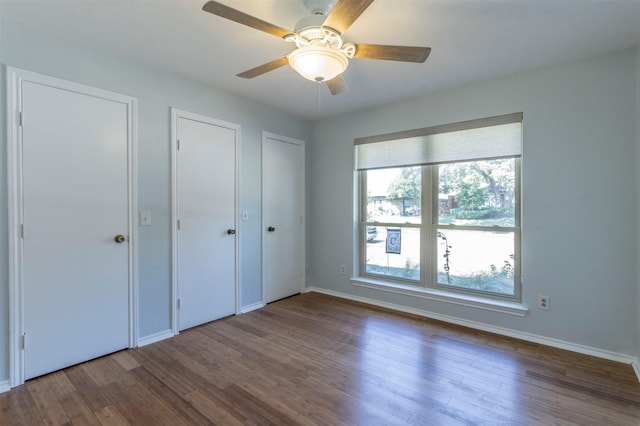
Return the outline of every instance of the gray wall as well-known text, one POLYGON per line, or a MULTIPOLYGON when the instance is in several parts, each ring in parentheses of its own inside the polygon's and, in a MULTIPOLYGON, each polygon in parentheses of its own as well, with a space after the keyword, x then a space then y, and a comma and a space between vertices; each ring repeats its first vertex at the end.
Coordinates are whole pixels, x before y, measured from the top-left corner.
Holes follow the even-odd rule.
MULTIPOLYGON (((138 185, 139 207, 153 212, 153 226, 139 229, 139 335, 143 337, 169 328, 170 230, 169 222, 170 140, 170 105, 242 125, 241 208, 249 211, 250 220, 241 224, 241 305, 246 306, 260 301, 260 132, 264 130, 307 141, 308 207, 308 285, 401 305, 635 356, 640 355, 640 299, 636 290, 640 276, 637 267, 640 221, 638 214, 638 175, 640 160, 640 52, 628 51, 464 87, 311 124, 278 111, 131 61, 56 40, 0 16, 0 63, 6 64, 138 97, 138 185), (340 270, 340 265, 352 265, 354 217, 353 162, 353 138, 513 112, 524 111, 525 135, 523 170, 523 302, 532 308, 525 319, 352 286, 340 270), (551 312, 535 310, 536 295, 542 293, 551 295, 551 312)), ((7 212, 3 206, 0 217, 0 382, 8 378, 7 212)), ((6 150, 0 148, 0 199, 6 200, 6 150)), ((5 129, 5 74, 2 68, 0 126, 5 129)), ((6 147, 4 130, 0 138, 6 147)))
MULTIPOLYGON (((640 357, 640 195, 639 197, 637 207, 636 238, 636 250, 638 250, 636 254, 636 283, 637 311, 637 315, 635 324, 638 335, 638 345, 636 356, 640 357)), ((640 185, 640 46, 637 50, 636 75, 636 123, 637 127, 636 134, 637 141, 636 148, 636 171, 635 180, 636 184, 640 185)))
POLYGON ((636 129, 638 118, 636 101, 637 53, 632 50, 458 88, 315 123, 311 154, 311 275, 307 285, 467 320, 633 356, 638 354, 636 287, 638 182, 636 178, 636 129), (353 138, 417 128, 520 111, 524 112, 524 145, 522 175, 522 239, 523 303, 531 308, 525 318, 353 286, 348 277, 340 274, 340 265, 353 265, 354 195, 353 138), (550 295, 551 311, 536 310, 537 294, 550 295))
MULTIPOLYGON (((259 104, 184 79, 160 70, 152 69, 123 58, 114 57, 77 45, 59 41, 12 21, 0 19, 0 63, 17 67, 132 96, 138 98, 138 208, 152 210, 152 226, 139 228, 139 336, 143 337, 170 329, 170 107, 172 106, 241 125, 241 178, 240 209, 249 211, 249 220, 241 222, 240 244, 241 280, 241 306, 247 306, 261 301, 261 134, 262 130, 302 140, 309 140, 311 127, 308 122, 259 104)), ((8 341, 7 266, 7 211, 3 200, 0 216, 0 316, 2 323, 0 330, 0 382, 7 378, 8 341)), ((4 147, 0 151, 0 197, 6 201, 6 151, 4 147)), ((4 119, 5 99, 3 78, 0 116, 4 119)), ((6 147, 6 134, 2 131, 2 146, 6 147)))
MULTIPOLYGON (((7 193, 6 170, 6 140, 5 95, 6 89, 5 84, 5 71, 4 67, 0 67, 0 132, 0 142, 0 181, 0 213, 0 327, 0 382, 8 378, 8 345, 9 341, 8 328, 9 319, 8 304, 8 230, 7 228, 8 212, 6 207, 7 193)), ((2 9, 0 6, 0 64, 2 63, 3 41, 4 24, 2 18, 2 9)))

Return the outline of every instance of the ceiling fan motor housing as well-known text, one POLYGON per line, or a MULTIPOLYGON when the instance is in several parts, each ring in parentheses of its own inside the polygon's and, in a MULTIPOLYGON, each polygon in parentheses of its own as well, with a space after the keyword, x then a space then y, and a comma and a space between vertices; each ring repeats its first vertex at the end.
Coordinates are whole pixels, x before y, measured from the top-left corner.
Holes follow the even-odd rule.
POLYGON ((242 78, 253 78, 288 64, 303 77, 316 82, 326 81, 332 95, 346 92, 346 85, 341 75, 347 68, 352 57, 420 63, 425 61, 432 49, 426 47, 344 43, 342 35, 375 0, 302 0, 311 15, 298 21, 293 32, 237 10, 215 0, 208 0, 203 7, 204 11, 258 30, 296 44, 297 49, 287 55, 236 75, 242 78))
POLYGON ((314 15, 302 19, 297 23, 293 34, 288 35, 284 39, 290 42, 294 42, 298 48, 321 44, 324 46, 332 48, 343 52, 347 57, 352 58, 355 51, 355 46, 351 43, 344 43, 341 34, 332 28, 323 26, 325 17, 320 15, 314 15))
POLYGON ((323 38, 323 35, 321 31, 322 24, 325 22, 326 17, 322 15, 312 15, 301 19, 297 22, 295 27, 294 32, 308 39, 323 38))
POLYGON ((336 1, 333 0, 304 0, 305 6, 309 12, 313 15, 319 15, 326 16, 333 7, 336 1))

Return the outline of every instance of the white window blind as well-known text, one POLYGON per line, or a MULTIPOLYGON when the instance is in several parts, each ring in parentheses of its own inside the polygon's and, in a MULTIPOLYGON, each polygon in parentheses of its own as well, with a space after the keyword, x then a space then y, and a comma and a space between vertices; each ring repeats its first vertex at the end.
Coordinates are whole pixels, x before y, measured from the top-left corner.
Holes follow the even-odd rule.
POLYGON ((425 165, 496 158, 510 158, 522 156, 522 113, 504 115, 424 128, 356 139, 357 169, 362 170, 393 167, 425 165))

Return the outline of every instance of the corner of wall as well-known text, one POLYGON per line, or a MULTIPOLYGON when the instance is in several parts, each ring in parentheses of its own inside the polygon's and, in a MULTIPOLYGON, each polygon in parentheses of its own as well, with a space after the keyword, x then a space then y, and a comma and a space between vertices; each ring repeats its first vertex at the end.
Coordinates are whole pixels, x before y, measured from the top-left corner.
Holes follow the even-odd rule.
POLYGON ((638 380, 640 383, 640 371, 639 360, 636 358, 631 364, 631 365, 638 380))
MULTIPOLYGON (((9 380, 9 321, 8 282, 9 278, 8 271, 8 244, 0 244, 0 393, 8 389, 9 380)), ((6 118, 5 113, 7 87, 6 86, 7 77, 3 45, 4 45, 4 23, 2 15, 2 4, 0 4, 0 130, 1 128, 0 138, 0 176, 6 176, 7 171, 6 168, 7 161, 6 156, 6 118)), ((9 240, 7 234, 8 230, 6 201, 8 197, 6 184, 0 188, 0 199, 4 201, 1 203, 3 207, 0 211, 0 241, 5 242, 9 240)), ((1 177, 0 182, 6 182, 1 177)))
MULTIPOLYGON (((636 172, 635 176, 636 198, 636 259, 640 258, 640 39, 636 51, 636 172)), ((636 357, 640 359, 640 262, 636 261, 636 322, 635 326, 636 330, 638 345, 636 349, 636 357)), ((640 372, 638 362, 634 362, 633 367, 640 381, 640 372)))

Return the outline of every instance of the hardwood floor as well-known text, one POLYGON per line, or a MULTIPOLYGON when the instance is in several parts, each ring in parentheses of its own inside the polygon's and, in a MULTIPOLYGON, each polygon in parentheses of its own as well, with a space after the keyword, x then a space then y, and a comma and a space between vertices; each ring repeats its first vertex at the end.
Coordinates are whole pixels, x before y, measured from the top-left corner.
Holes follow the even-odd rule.
POLYGON ((119 352, 35 379, 0 396, 0 425, 255 425, 259 424, 334 425, 492 425, 592 425, 640 425, 640 387, 630 366, 412 316, 310 292, 274 303, 263 309, 213 322, 184 332, 174 338, 141 348, 119 352))

